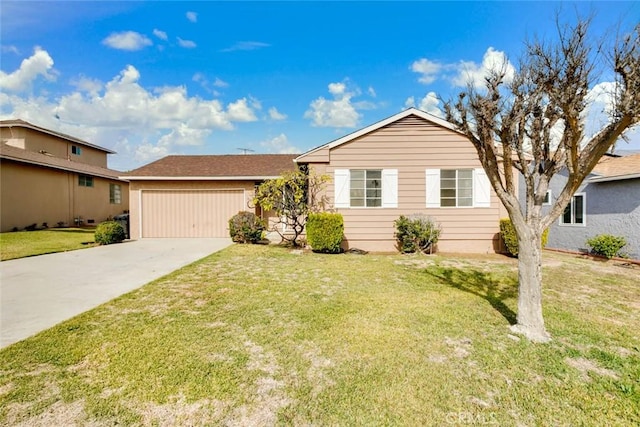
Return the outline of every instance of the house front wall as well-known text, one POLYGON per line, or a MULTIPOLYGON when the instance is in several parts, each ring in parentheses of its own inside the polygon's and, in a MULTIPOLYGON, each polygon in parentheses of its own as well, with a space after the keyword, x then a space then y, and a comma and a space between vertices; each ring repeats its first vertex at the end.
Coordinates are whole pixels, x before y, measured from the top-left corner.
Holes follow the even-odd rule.
POLYGON ((149 237, 228 237, 227 224, 231 216, 242 210, 256 212, 252 202, 255 191, 255 181, 249 181, 145 180, 132 180, 130 186, 130 220, 131 238, 135 239, 149 237), (193 217, 193 230, 184 224, 193 217), (204 221, 211 221, 211 224, 200 224, 204 221))
POLYGON ((61 222, 74 226, 76 218, 81 218, 84 224, 101 222, 128 209, 128 183, 116 180, 93 177, 93 187, 80 187, 78 173, 25 164, 2 159, 0 166, 1 214, 0 229, 4 232, 16 228, 21 229, 29 225, 47 223, 50 228, 61 222), (110 203, 110 184, 120 185, 121 191, 121 200, 119 204, 110 203))
MULTIPOLYGON (((441 225, 442 231, 437 247, 440 252, 471 252, 484 253, 500 251, 499 218, 506 216, 503 206, 492 190, 489 207, 426 208, 426 185, 425 170, 430 169, 469 169, 482 168, 475 149, 467 139, 459 134, 419 118, 410 116, 331 149, 328 163, 309 163, 316 173, 325 173, 333 177, 336 169, 396 169, 398 173, 397 198, 397 208, 341 208, 336 210, 343 215, 345 227, 345 246, 373 251, 386 252, 397 251, 394 235, 394 222, 399 216, 420 213, 430 216, 441 225)), ((334 184, 328 184, 326 191, 327 199, 334 201, 334 184)))
MULTIPOLYGON (((550 228, 547 247, 582 252, 591 251, 585 241, 597 235, 606 234, 625 237, 628 245, 621 250, 634 259, 640 259, 640 178, 623 180, 599 182, 584 182, 576 193, 583 193, 585 197, 585 223, 581 225, 562 225, 558 218, 550 228)), ((567 178, 563 172, 553 178, 550 184, 551 198, 553 202, 566 183, 567 178)), ((547 212, 550 207, 543 207, 543 213, 547 212)))

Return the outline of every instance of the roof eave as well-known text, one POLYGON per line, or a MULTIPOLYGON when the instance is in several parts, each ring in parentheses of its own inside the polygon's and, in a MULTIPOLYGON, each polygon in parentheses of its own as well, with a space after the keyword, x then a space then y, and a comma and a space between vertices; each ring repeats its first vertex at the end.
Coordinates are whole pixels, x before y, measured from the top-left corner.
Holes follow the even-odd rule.
POLYGON ((631 173, 633 174, 628 174, 613 176, 600 176, 592 178, 591 178, 587 181, 591 183, 605 182, 623 180, 640 178, 640 173, 631 173))
POLYGON ((254 181, 272 179, 276 179, 280 177, 280 175, 261 175, 259 176, 119 176, 120 179, 132 181, 254 181))
POLYGON ((108 179, 123 181, 127 180, 122 178, 116 175, 112 175, 104 174, 98 172, 92 171, 87 171, 76 168, 50 164, 51 163, 42 162, 35 160, 25 159, 17 157, 13 157, 5 154, 1 154, 0 158, 13 161, 44 167, 65 171, 99 177, 108 179))

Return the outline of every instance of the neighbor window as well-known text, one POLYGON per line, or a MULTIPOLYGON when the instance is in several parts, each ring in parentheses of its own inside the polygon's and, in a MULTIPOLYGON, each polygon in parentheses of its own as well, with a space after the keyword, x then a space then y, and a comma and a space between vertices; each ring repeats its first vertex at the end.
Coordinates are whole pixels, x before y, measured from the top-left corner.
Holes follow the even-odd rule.
POLYGON ((448 170, 440 170, 440 206, 445 207, 468 207, 473 206, 473 169, 448 170))
POLYGON ((564 213, 560 218, 560 224, 569 225, 584 225, 585 223, 586 210, 585 195, 583 194, 577 194, 572 197, 570 202, 565 209, 564 213))
POLYGON ((551 205, 551 194, 552 196, 551 190, 548 190, 545 195, 545 197, 543 201, 543 205, 551 205))
POLYGON ((79 186, 89 187, 93 187, 93 177, 84 175, 79 175, 79 186))
POLYGON ((121 202, 121 186, 118 184, 110 184, 110 203, 113 204, 120 204, 121 202))
POLYGON ((81 147, 74 145, 72 145, 71 150, 72 154, 76 155, 80 155, 81 153, 81 147))
POLYGON ((382 170, 350 170, 350 207, 380 207, 382 199, 382 170))

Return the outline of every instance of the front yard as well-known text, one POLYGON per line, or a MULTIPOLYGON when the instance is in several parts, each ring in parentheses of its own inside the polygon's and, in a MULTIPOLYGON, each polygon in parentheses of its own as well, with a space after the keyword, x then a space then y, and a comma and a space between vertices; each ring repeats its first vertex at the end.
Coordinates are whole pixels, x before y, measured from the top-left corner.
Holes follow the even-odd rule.
POLYGON ((640 421, 640 290, 638 270, 553 253, 545 253, 545 317, 554 341, 545 345, 529 343, 509 334, 508 325, 515 319, 516 261, 500 256, 405 256, 296 254, 278 247, 234 246, 0 352, 0 424, 11 425, 291 425, 474 425, 526 426, 543 425, 638 425, 640 421))
POLYGON ((95 245, 94 240, 94 236, 95 228, 52 228, 50 229, 31 231, 24 231, 0 233, 0 256, 2 261, 51 253, 67 251, 85 248, 95 245))

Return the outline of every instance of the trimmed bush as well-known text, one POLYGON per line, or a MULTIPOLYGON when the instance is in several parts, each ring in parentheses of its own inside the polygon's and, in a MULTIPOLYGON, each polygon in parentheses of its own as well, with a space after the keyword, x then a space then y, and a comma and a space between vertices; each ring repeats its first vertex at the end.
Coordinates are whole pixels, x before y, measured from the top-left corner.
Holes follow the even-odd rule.
POLYGON ((262 238, 263 232, 265 229, 265 222, 253 213, 246 211, 240 211, 229 220, 229 232, 233 242, 240 243, 258 243, 262 238))
POLYGON ((441 232, 441 227, 431 218, 423 214, 413 214, 409 216, 402 215, 393 223, 396 229, 395 236, 397 243, 398 250, 402 253, 413 253, 419 251, 424 253, 428 252, 432 252, 441 232))
POLYGON ((620 251, 627 243, 624 237, 620 237, 607 234, 601 234, 587 240, 586 244, 592 248, 592 253, 603 256, 610 259, 616 256, 621 256, 620 251))
MULTIPOLYGON (((517 235, 510 219, 509 218, 505 218, 500 220, 500 233, 503 240, 508 253, 512 256, 517 257, 519 252, 517 235)), ((545 229, 543 233, 541 238, 542 248, 546 247, 548 240, 549 229, 545 229)))
POLYGON ((331 213, 323 212, 321 213, 310 213, 307 220, 306 224, 307 242, 311 247, 314 252, 329 253, 341 253, 341 245, 343 238, 344 226, 342 214, 336 213, 331 213))
POLYGON ((126 239, 126 234, 124 229, 118 222, 114 221, 106 221, 99 224, 96 228, 94 236, 95 242, 101 245, 107 245, 121 242, 126 239))

